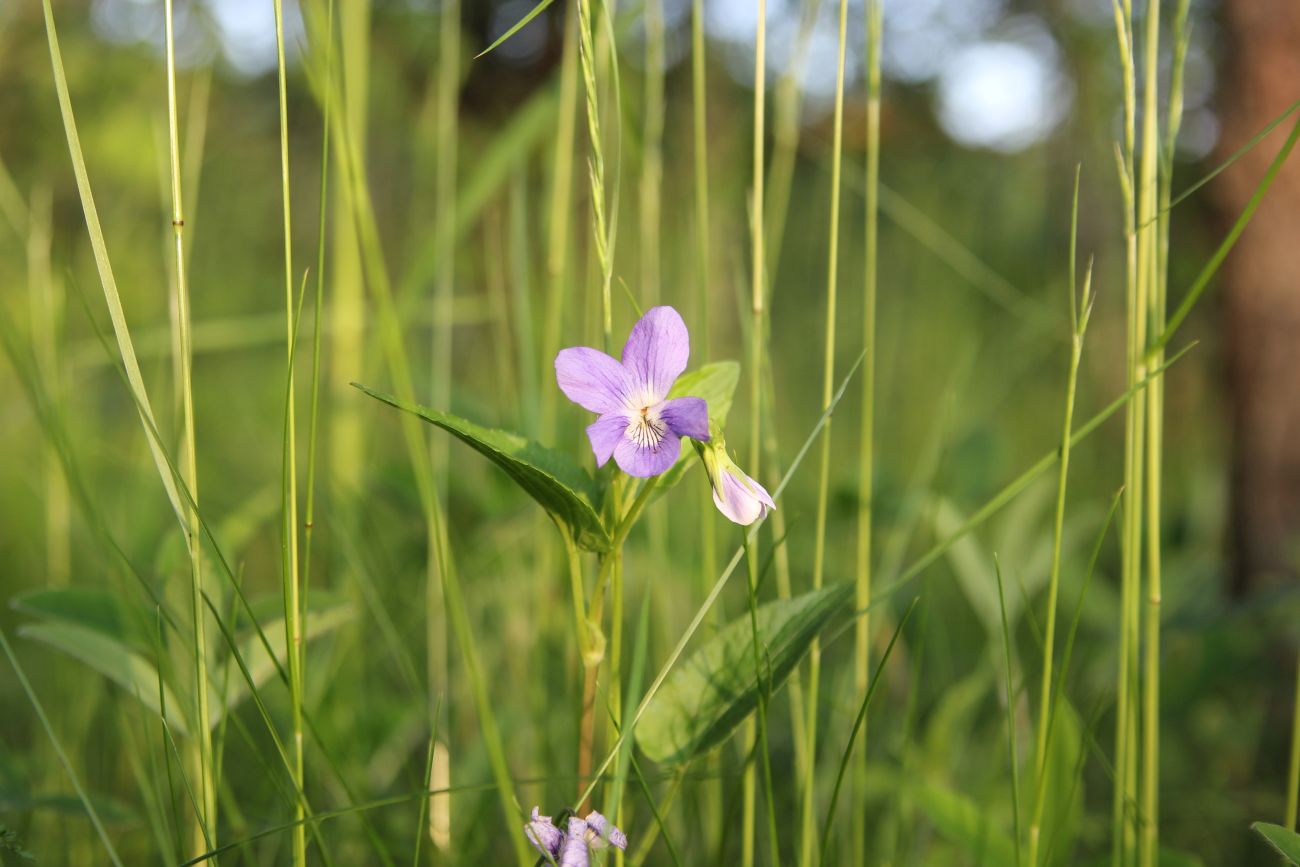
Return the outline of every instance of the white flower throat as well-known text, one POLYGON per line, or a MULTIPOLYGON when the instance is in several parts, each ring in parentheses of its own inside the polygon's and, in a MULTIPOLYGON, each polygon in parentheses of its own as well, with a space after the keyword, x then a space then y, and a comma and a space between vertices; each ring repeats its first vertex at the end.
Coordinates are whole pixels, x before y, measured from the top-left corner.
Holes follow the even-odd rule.
POLYGON ((666 425, 659 416, 658 406, 643 406, 631 412, 628 426, 625 430, 625 436, 641 448, 656 449, 665 437, 666 425))

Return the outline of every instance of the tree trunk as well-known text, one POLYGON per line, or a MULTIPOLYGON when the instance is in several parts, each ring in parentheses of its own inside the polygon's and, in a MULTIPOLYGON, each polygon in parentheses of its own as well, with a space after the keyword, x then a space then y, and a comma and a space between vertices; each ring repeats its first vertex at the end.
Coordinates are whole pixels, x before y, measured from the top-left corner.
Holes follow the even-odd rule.
MULTIPOLYGON (((1282 575, 1300 575, 1300 159, 1289 159, 1223 268, 1229 396, 1233 425, 1232 512, 1235 571, 1234 590, 1239 593, 1282 575)), ((1219 103, 1222 123, 1220 154, 1226 157, 1247 142, 1300 96, 1300 4, 1293 0, 1228 0, 1221 11, 1228 49, 1219 103)), ((1294 122, 1292 118, 1222 174, 1216 184, 1217 199, 1228 226, 1240 214, 1294 122)))

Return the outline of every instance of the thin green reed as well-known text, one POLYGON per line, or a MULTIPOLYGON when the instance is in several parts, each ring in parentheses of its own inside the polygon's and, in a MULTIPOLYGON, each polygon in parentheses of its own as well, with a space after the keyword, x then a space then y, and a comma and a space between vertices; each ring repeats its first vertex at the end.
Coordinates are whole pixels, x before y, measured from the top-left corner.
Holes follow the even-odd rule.
MULTIPOLYGON (((560 347, 560 336, 564 319, 564 304, 566 291, 571 282, 570 228, 577 104, 578 64, 578 0, 570 0, 566 7, 560 77, 560 88, 556 135, 550 181, 546 255, 547 300, 542 342, 543 362, 549 367, 560 347)), ((548 388, 543 391, 540 420, 540 433, 545 440, 552 439, 556 433, 555 424, 558 390, 548 388)))
POLYGON ((640 185, 640 242, 641 281, 640 294, 643 308, 659 303, 661 278, 660 273, 661 196, 663 169, 663 145, 665 105, 665 28, 663 16, 662 0, 645 0, 644 11, 645 42, 644 47, 643 143, 640 185))
MULTIPOLYGON (((867 72, 865 233, 864 242, 863 312, 863 345, 865 352, 862 375, 862 402, 860 427, 855 602, 858 611, 868 612, 871 604, 872 519, 873 515, 876 337, 878 254, 880 118, 881 96, 881 61, 883 0, 869 0, 866 30, 867 72)), ((864 744, 854 768, 850 801, 852 816, 865 816, 868 755, 866 747, 868 723, 864 704, 860 736, 864 744)), ((855 625, 855 687, 860 692, 866 691, 869 674, 870 650, 869 613, 863 613, 855 625)), ((852 863, 860 866, 866 863, 865 823, 856 820, 853 825, 852 863)))
MULTIPOLYGON (((704 0, 692 0, 691 23, 691 55, 694 224, 695 232, 694 255, 698 345, 702 350, 698 356, 707 361, 712 359, 712 296, 710 282, 710 226, 708 129, 705 24, 704 0)), ((706 592, 716 570, 717 556, 717 522, 712 513, 711 493, 704 489, 699 496, 705 518, 697 523, 700 529, 699 579, 701 592, 706 592)), ((722 781, 716 774, 720 767, 719 754, 717 749, 704 759, 705 767, 715 775, 702 784, 702 825, 709 833, 718 831, 723 801, 722 781)), ((720 620, 715 613, 713 625, 720 620)))
POLYGON ((1300 655, 1297 656, 1296 675, 1289 764, 1287 780, 1286 803, 1284 821, 1285 827, 1295 830, 1297 819, 1297 805, 1300 800, 1300 655))
MULTIPOLYGON (((750 294, 751 307, 750 352, 750 465, 757 474, 760 466, 762 434, 761 419, 762 350, 763 346, 765 297, 764 215, 766 72, 766 0, 758 0, 755 43, 753 122, 752 191, 749 205, 751 229, 750 294)), ((743 778, 742 811, 742 867, 752 867, 754 860, 754 817, 756 790, 755 770, 752 762, 746 765, 743 778)), ((755 741, 756 731, 752 719, 743 727, 741 741, 749 754, 755 741)))
MULTIPOLYGON (((442 249, 438 251, 432 303, 434 320, 431 353, 433 406, 451 407, 453 351, 452 307, 455 291, 455 248, 453 227, 456 221, 456 185, 460 64, 460 0, 444 0, 438 22, 439 37, 436 88, 435 217, 434 235, 442 249)), ((442 530, 434 510, 426 511, 426 580, 425 584, 427 701, 431 733, 440 729, 438 715, 450 690, 446 612, 438 535, 442 530)), ((450 843, 451 795, 445 792, 432 796, 429 807, 429 829, 436 845, 445 846, 450 843)), ((430 465, 435 475, 435 498, 441 500, 445 495, 448 460, 448 437, 429 437, 430 465)), ((431 773, 438 779, 451 779, 451 749, 437 749, 437 742, 431 756, 431 773)), ((444 736, 442 746, 449 744, 444 736)))
MULTIPOLYGON (((1146 605, 1134 604, 1133 617, 1145 614, 1142 654, 1143 659, 1141 727, 1140 808, 1138 819, 1140 865, 1154 867, 1158 851, 1159 711, 1159 626, 1161 595, 1161 554, 1160 519, 1161 473, 1160 455, 1163 420, 1163 377, 1155 376, 1145 392, 1145 452, 1143 456, 1146 560, 1146 605)), ((1159 360, 1147 356, 1152 337, 1161 334, 1165 316, 1159 274, 1161 263, 1161 225, 1157 221, 1160 181, 1157 167, 1162 148, 1158 116, 1160 0, 1149 0, 1145 13, 1143 130, 1138 200, 1138 267, 1139 303, 1146 319, 1138 325, 1137 341, 1143 372, 1159 360)))
MULTIPOLYGON (((1116 695, 1115 762, 1112 805, 1112 863, 1117 867, 1128 862, 1132 841, 1127 809, 1135 800, 1131 784, 1136 775, 1135 747, 1136 708, 1132 699, 1136 684, 1137 636, 1136 607, 1140 577, 1142 451, 1141 446, 1145 403, 1137 398, 1125 406, 1124 483, 1124 516, 1121 540, 1121 606, 1116 695)), ((1117 166, 1121 189, 1125 244, 1126 378, 1131 390, 1142 380, 1140 344, 1143 329, 1138 325, 1145 311, 1139 295, 1135 186, 1136 89, 1131 0, 1114 0, 1113 7, 1123 86, 1123 141, 1117 148, 1117 166)))
MULTIPOLYGON (((774 100, 773 149, 766 185, 767 193, 763 206, 766 221, 765 242, 766 255, 765 266, 769 275, 777 272, 783 242, 794 167, 800 138, 803 89, 799 86, 799 76, 807 57, 819 2, 815 0, 805 0, 801 13, 799 31, 790 61, 778 81, 774 100)), ((762 372, 762 443, 764 466, 754 464, 753 471, 776 479, 781 473, 777 431, 775 423, 776 404, 770 354, 764 346, 762 372)), ((797 670, 791 673, 786 689, 788 693, 796 779, 802 779, 806 765, 804 752, 807 744, 805 727, 806 711, 800 674, 797 670)), ((782 544, 775 547, 773 557, 778 599, 788 599, 793 595, 788 547, 782 544)), ((787 534, 785 511, 777 509, 771 516, 773 539, 783 539, 787 534)), ((770 303, 773 293, 769 292, 766 301, 770 303)), ((766 330, 762 339, 769 340, 766 330)))
MULTIPOLYGON (((840 0, 839 11, 836 87, 833 121, 831 178, 823 378, 823 409, 829 409, 833 397, 834 385, 838 282, 838 264, 844 100, 845 59, 847 36, 847 0, 840 0)), ((802 831, 799 863, 805 867, 812 865, 816 840, 816 781, 815 777, 821 648, 819 639, 814 638, 809 653, 806 732, 807 740, 802 791, 802 831)), ((820 466, 812 575, 813 589, 820 589, 823 585, 825 566, 825 540, 829 501, 832 421, 828 418, 821 435, 820 466)))
POLYGON ((1047 605, 1043 643, 1043 656, 1034 759, 1034 791, 1033 812, 1028 833, 1028 862, 1033 867, 1037 865, 1043 811, 1045 799, 1051 711, 1053 706, 1052 684, 1064 522, 1071 449, 1070 444, 1079 371, 1085 335, 1091 312, 1091 265, 1085 278, 1081 296, 1076 291, 1076 256, 1080 170, 1076 168, 1072 213, 1068 284, 1071 334, 1058 472, 1047 605))
MULTIPOLYGON (((281 183, 286 314, 287 391, 285 412, 282 549, 283 564, 283 587, 287 656, 290 691, 294 784, 301 791, 304 786, 304 748, 302 710, 304 695, 304 674, 303 635, 298 540, 298 506, 296 432, 296 392, 293 359, 296 342, 293 268, 287 99, 287 72, 284 47, 283 1, 274 0, 278 71, 281 183)), ((306 864, 306 825, 300 824, 294 828, 293 841, 294 864, 302 866, 306 864)), ((303 803, 299 799, 295 804, 295 821, 304 819, 303 803)))
MULTIPOLYGON (((312 337, 312 362, 307 461, 305 481, 305 502, 303 526, 303 556, 302 579, 304 591, 302 605, 304 612, 308 608, 315 519, 316 470, 318 450, 318 433, 323 309, 324 305, 325 261, 329 193, 330 127, 330 115, 333 101, 327 98, 322 100, 321 167, 319 179, 319 207, 317 233, 317 268, 315 279, 312 337)), ((335 56, 335 15, 334 0, 326 0, 325 80, 333 80, 335 56)))
MULTIPOLYGON (((1144 167, 1151 175, 1144 179, 1142 223, 1146 239, 1149 274, 1148 296, 1150 326, 1142 344, 1150 366, 1159 366, 1165 356, 1162 348, 1151 345, 1165 330, 1168 269, 1169 207, 1173 155, 1182 115, 1183 69, 1188 43, 1188 0, 1179 0, 1174 19, 1174 54, 1167 111, 1166 138, 1158 144, 1155 102, 1159 24, 1157 0, 1151 0, 1147 32, 1147 122, 1144 134, 1144 167), (1146 165, 1155 162, 1159 151, 1161 168, 1158 175, 1146 165)), ((1157 862, 1159 849, 1159 795, 1160 627, 1162 592, 1160 519, 1161 514, 1164 377, 1156 376, 1147 390, 1147 550, 1148 586, 1144 643, 1143 752, 1142 829, 1141 864, 1150 867, 1157 862)))
POLYGON ((196 830, 191 845, 213 847, 217 838, 216 772, 213 759, 209 704, 208 646, 202 600, 203 592, 202 546, 198 523, 198 494, 192 372, 191 315, 184 236, 184 215, 176 84, 173 0, 164 1, 168 118, 169 172, 172 204, 171 215, 174 257, 180 389, 182 402, 184 450, 182 460, 183 483, 190 492, 191 501, 186 508, 186 538, 191 574, 191 609, 194 633, 194 683, 197 717, 196 733, 200 822, 207 830, 206 836, 196 830))
POLYGON ((606 186, 606 164, 601 130, 600 93, 597 80, 597 62, 594 39, 592 5, 595 0, 577 0, 578 18, 578 51, 586 99, 586 111, 590 150, 588 165, 591 194, 594 244, 601 278, 601 300, 603 348, 609 351, 612 331, 612 305, 610 296, 613 268, 611 222, 607 217, 606 186))

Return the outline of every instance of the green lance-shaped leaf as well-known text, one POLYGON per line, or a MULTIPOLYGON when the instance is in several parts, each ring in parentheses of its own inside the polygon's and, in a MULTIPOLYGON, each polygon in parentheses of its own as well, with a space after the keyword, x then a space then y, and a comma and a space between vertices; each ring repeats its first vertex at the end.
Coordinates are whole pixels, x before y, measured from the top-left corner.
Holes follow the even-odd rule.
MULTIPOLYGON (((728 360, 706 364, 681 376, 676 382, 669 394, 669 399, 688 396, 704 398, 708 404, 708 411, 711 428, 722 431, 731 408, 740 373, 740 366, 737 362, 728 360)), ((686 472, 697 462, 693 449, 684 447, 678 460, 659 480, 656 496, 660 496, 679 482, 686 472)))
MULTIPOLYGON (((160 713, 159 695, 160 691, 158 671, 152 662, 123 643, 104 633, 67 622, 49 622, 25 625, 19 629, 19 635, 46 643, 79 660, 116 683, 156 714, 160 713)), ((163 683, 161 687, 162 700, 167 704, 167 720, 172 729, 182 735, 187 733, 188 725, 184 715, 186 707, 179 703, 167 684, 163 683)))
MULTIPOLYGON (((46 621, 21 627, 20 635, 44 642, 81 661, 124 688, 155 713, 159 713, 158 671, 154 661, 157 637, 150 622, 152 615, 111 591, 81 587, 42 588, 20 595, 10 603, 14 609, 46 621)), ((311 641, 337 628, 352 617, 352 608, 323 593, 312 595, 305 641, 311 641)), ((258 688, 271 679, 277 668, 251 628, 239 640, 239 653, 258 688)), ((226 681, 218 667, 211 670, 212 687, 217 695, 227 688, 226 702, 213 705, 209 723, 214 728, 225 712, 236 707, 249 696, 249 686, 237 672, 226 681)), ((163 695, 172 729, 183 735, 190 731, 189 706, 180 704, 167 683, 163 684, 163 695)), ((285 633, 282 617, 262 620, 264 632, 283 667, 285 659, 285 633)), ((253 603, 254 611, 271 611, 281 603, 278 596, 253 603)))
POLYGON ((588 550, 603 551, 608 549, 610 540, 596 507, 600 497, 592 477, 564 453, 550 449, 511 432, 489 429, 454 415, 437 411, 375 391, 354 383, 362 391, 379 400, 417 416, 449 432, 499 466, 527 493, 543 507, 557 524, 571 535, 575 542, 588 550))
MULTIPOLYGON (((756 707, 760 685, 754 667, 753 630, 748 614, 727 625, 671 675, 646 709, 636 729, 637 744, 648 757, 660 763, 682 763, 722 742, 756 707)), ((756 611, 761 654, 770 667, 764 673, 763 688, 777 689, 809 649, 813 640, 834 617, 853 593, 852 584, 835 584, 792 599, 769 602, 756 611)))
POLYGON ((1282 826, 1275 824, 1263 822, 1254 822, 1251 827, 1259 834, 1292 865, 1300 865, 1300 834, 1282 826))
POLYGON ((99 633, 149 658, 154 654, 156 631, 152 616, 126 602, 120 595, 103 589, 84 587, 49 587, 28 591, 11 600, 11 608, 46 621, 69 624, 99 633))

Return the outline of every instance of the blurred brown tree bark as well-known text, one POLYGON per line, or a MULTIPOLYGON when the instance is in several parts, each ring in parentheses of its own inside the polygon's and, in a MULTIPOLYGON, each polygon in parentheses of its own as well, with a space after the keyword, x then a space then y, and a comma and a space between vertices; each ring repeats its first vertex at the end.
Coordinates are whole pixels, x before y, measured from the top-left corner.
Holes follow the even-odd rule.
MULTIPOLYGON (((1300 574, 1300 159, 1290 158, 1224 266, 1229 401, 1233 426, 1232 514, 1235 566, 1234 589, 1240 593, 1276 574, 1300 574)), ((1221 10, 1227 48, 1219 103, 1222 128, 1219 153, 1224 157, 1243 145, 1300 96, 1300 3, 1295 0, 1227 0, 1221 10)), ((1293 121, 1289 121, 1223 173, 1217 183, 1217 200, 1227 225, 1237 218, 1276 153, 1293 121)))

